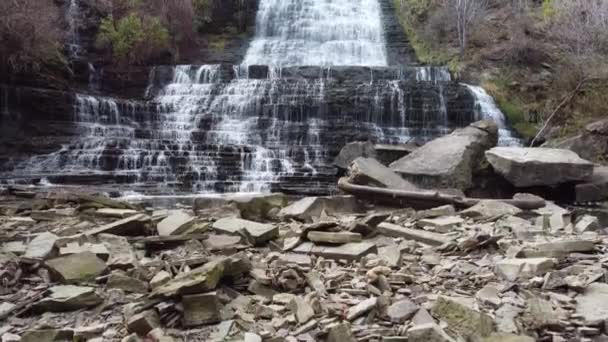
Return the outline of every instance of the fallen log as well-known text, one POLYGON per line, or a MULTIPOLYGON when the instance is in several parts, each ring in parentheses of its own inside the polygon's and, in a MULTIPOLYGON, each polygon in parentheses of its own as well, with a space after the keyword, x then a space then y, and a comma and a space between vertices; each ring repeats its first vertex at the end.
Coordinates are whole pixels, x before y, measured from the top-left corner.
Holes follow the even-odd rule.
MULTIPOLYGON (((484 199, 464 197, 442 193, 437 191, 429 190, 412 191, 410 190, 397 190, 359 185, 350 183, 347 177, 339 178, 338 185, 339 189, 355 196, 359 198, 391 206, 406 207, 412 207, 418 209, 424 209, 449 204, 464 208, 472 207, 484 199)), ((490 200, 504 202, 524 210, 531 210, 541 208, 546 205, 545 201, 541 199, 487 199, 490 200)))

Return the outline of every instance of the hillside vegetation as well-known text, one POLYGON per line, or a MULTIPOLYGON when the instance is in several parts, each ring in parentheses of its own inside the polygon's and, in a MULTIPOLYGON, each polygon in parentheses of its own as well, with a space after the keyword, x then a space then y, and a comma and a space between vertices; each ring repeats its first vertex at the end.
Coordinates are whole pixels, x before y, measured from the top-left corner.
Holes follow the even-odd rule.
POLYGON ((463 80, 481 84, 493 95, 513 126, 526 138, 531 138, 551 119, 542 135, 546 138, 568 135, 577 131, 586 123, 606 116, 608 99, 608 0, 546 0, 542 1, 518 0, 394 0, 401 20, 421 61, 432 64, 447 64, 453 72, 463 80), (463 22, 466 27, 466 44, 463 46, 460 32, 463 22))

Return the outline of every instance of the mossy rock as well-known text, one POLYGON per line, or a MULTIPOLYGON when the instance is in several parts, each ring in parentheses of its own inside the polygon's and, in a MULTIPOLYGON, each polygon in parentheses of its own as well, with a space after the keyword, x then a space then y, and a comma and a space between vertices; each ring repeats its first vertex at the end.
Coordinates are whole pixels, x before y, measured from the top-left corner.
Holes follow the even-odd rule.
POLYGON ((494 332, 494 322, 490 316, 475 310, 463 302, 467 300, 466 297, 462 300, 455 298, 440 296, 435 303, 431 312, 434 317, 448 323, 448 331, 461 336, 468 341, 482 341, 494 332))

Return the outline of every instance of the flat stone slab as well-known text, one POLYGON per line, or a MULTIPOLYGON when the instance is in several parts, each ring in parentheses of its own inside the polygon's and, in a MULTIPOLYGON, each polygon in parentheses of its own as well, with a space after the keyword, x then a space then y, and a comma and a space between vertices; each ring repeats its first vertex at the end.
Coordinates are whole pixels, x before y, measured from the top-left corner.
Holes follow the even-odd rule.
POLYGON ((137 214, 132 216, 113 222, 85 232, 85 235, 90 236, 94 236, 103 233, 107 234, 120 235, 139 235, 142 231, 144 227, 141 221, 147 216, 144 214, 137 214))
POLYGON ((183 324, 186 327, 192 327, 207 324, 217 323, 221 321, 221 316, 220 311, 222 307, 217 295, 215 292, 183 296, 182 303, 184 309, 183 324))
POLYGON ((507 259, 499 261, 496 265, 496 273, 502 278, 513 282, 518 280, 530 278, 536 276, 542 276, 553 269, 556 265, 556 260, 549 258, 523 258, 521 259, 515 258, 507 259))
POLYGON ((360 157, 353 161, 349 169, 349 179, 351 183, 356 184, 385 188, 405 190, 417 190, 417 187, 404 179, 399 175, 389 168, 383 165, 375 159, 369 158, 364 158, 360 157))
POLYGON ((385 235, 395 237, 401 237, 419 242, 433 246, 439 246, 452 241, 452 238, 439 233, 428 232, 423 230, 413 229, 403 227, 393 224, 384 222, 378 225, 378 232, 385 235))
POLYGON ((103 208, 96 210, 96 215, 108 217, 123 218, 125 218, 137 214, 137 210, 129 209, 104 208, 103 208))
POLYGON ((60 285, 49 288, 50 295, 34 305, 33 310, 39 312, 43 312, 47 311, 54 312, 60 312, 77 310, 87 308, 101 304, 103 302, 103 298, 96 294, 95 288, 70 285, 60 285))
POLYGON ((360 208, 360 204, 354 196, 329 196, 325 197, 306 197, 299 200, 282 209, 279 213, 279 216, 286 219, 292 218, 306 222, 316 222, 320 217, 322 212, 324 211, 331 215, 342 213, 354 213, 358 212, 360 208))
POLYGON ((35 237, 28 245, 24 257, 31 259, 39 259, 43 260, 51 256, 56 251, 55 244, 59 238, 58 236, 49 232, 45 232, 35 237))
POLYGON ((230 234, 239 234, 239 232, 244 232, 248 236, 252 238, 256 244, 259 244, 275 238, 278 236, 278 227, 272 224, 264 224, 252 221, 232 217, 230 218, 223 218, 213 223, 212 228, 219 232, 230 234))
POLYGON ((106 264, 94 254, 90 252, 79 253, 46 261, 47 268, 49 267, 52 275, 60 281, 69 283, 91 281, 102 274, 106 269, 106 264))
POLYGON ((343 244, 353 242, 361 242, 362 238, 361 234, 357 233, 345 232, 331 232, 313 231, 309 231, 307 236, 310 241, 324 243, 339 244, 343 244))
POLYGON ((192 226, 196 218, 182 211, 173 211, 165 218, 157 224, 157 230, 159 235, 162 236, 178 235, 183 233, 192 226))
POLYGON ((442 233, 446 233, 451 231, 452 229, 457 227, 461 225, 465 222, 461 217, 457 216, 447 216, 443 217, 428 219, 422 219, 417 222, 418 227, 429 227, 433 228, 437 231, 442 233))
POLYGON ((547 186, 570 182, 581 181, 588 179, 592 176, 594 168, 594 164, 581 158, 574 152, 563 149, 541 148, 503 147, 495 147, 485 153, 487 159, 497 173, 501 175, 512 184, 517 187, 547 186))
POLYGON ((566 256, 571 253, 579 253, 590 252, 594 250, 596 242, 592 240, 576 239, 563 239, 549 242, 531 243, 524 246, 518 254, 518 256, 529 258, 547 257, 552 258, 566 256))
POLYGON ((377 249, 375 244, 371 242, 360 242, 350 243, 339 246, 319 246, 309 242, 305 242, 293 250, 297 253, 307 253, 325 257, 331 259, 337 259, 356 260, 369 253, 375 253, 377 249))
POLYGON ((462 217, 479 218, 498 218, 507 215, 515 215, 521 212, 522 210, 512 205, 500 201, 490 200, 482 200, 477 204, 459 213, 462 217))
POLYGON ((582 316, 587 324, 592 325, 596 325, 605 321, 608 320, 608 284, 604 283, 592 283, 587 287, 583 293, 576 298, 577 302, 576 309, 577 314, 582 316))

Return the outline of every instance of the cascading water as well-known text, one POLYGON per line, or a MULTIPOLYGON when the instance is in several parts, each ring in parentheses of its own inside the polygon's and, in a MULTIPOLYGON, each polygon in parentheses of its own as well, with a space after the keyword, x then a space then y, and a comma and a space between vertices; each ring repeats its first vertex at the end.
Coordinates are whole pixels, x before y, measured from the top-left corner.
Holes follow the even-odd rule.
POLYGON ((70 0, 67 11, 66 16, 66 20, 68 23, 69 30, 68 31, 68 40, 67 45, 68 55, 71 59, 75 59, 79 58, 82 50, 80 40, 80 36, 78 30, 78 18, 80 14, 80 10, 78 0, 70 0))
MULTIPOLYGON (((151 70, 143 102, 130 101, 76 94, 74 102, 74 117, 70 125, 80 133, 56 152, 31 158, 17 166, 18 171, 48 178, 53 183, 72 177, 95 175, 97 181, 129 183, 149 189, 159 185, 164 194, 172 187, 198 192, 264 192, 268 191, 329 192, 335 184, 335 170, 331 165, 332 159, 346 142, 364 140, 390 144, 425 141, 447 133, 476 119, 471 93, 476 99, 478 116, 494 117, 501 126, 501 143, 508 132, 486 99, 472 87, 467 88, 452 81, 449 70, 444 67, 388 66, 380 6, 376 0, 261 0, 256 23, 256 34, 242 64, 237 66, 219 65, 156 67, 151 70)), ((78 0, 70 0, 70 45, 78 46, 78 0)), ((89 89, 99 91, 102 71, 90 65, 89 89)))
POLYGON ((495 121, 499 128, 499 145, 504 146, 521 146, 521 140, 514 135, 512 130, 508 126, 504 115, 500 109, 499 109, 494 100, 482 87, 469 85, 464 84, 471 92, 474 96, 475 100, 475 109, 477 113, 477 117, 480 121, 482 119, 495 121))
POLYGON ((387 66, 387 59, 380 5, 377 0, 335 0, 331 1, 307 0, 261 0, 256 21, 256 35, 245 57, 244 64, 249 65, 259 64, 281 66, 308 65, 354 65, 387 66))

